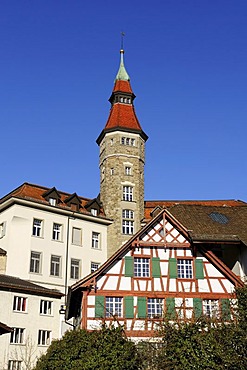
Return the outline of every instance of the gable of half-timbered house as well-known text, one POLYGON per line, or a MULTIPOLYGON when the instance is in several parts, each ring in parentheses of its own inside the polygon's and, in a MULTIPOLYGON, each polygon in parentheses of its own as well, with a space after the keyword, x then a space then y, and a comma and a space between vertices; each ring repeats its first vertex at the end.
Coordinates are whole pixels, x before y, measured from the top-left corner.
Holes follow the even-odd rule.
POLYGON ((164 211, 109 259, 97 272, 73 286, 71 292, 81 290, 83 294, 81 309, 81 326, 89 330, 93 330, 97 328, 104 322, 108 324, 115 321, 124 326, 129 337, 150 337, 164 315, 187 319, 205 314, 211 316, 224 314, 226 319, 231 318, 230 301, 235 285, 241 285, 241 281, 220 261, 211 253, 204 251, 195 251, 189 240, 187 232, 167 211, 164 211))

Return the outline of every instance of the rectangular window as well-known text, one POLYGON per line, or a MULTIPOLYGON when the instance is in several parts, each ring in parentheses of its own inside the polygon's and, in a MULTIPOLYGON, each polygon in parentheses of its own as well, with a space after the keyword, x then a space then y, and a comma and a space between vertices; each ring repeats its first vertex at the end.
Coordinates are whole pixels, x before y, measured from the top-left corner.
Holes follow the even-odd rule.
POLYGON ((13 310, 15 311, 22 312, 26 312, 27 303, 27 299, 26 297, 14 296, 13 305, 13 310))
POLYGON ((33 233, 32 235, 37 237, 41 237, 42 235, 42 220, 36 219, 34 219, 33 222, 33 233))
POLYGON ((31 252, 30 265, 30 272, 33 273, 40 273, 41 269, 41 253, 37 252, 31 252))
POLYGON ((149 277, 150 275, 150 262, 149 258, 140 258, 135 257, 134 260, 134 276, 137 277, 149 277))
POLYGON ((95 271, 99 268, 100 264, 100 263, 95 262, 91 262, 91 273, 95 271))
POLYGON ((73 279, 79 279, 80 273, 80 260, 75 259, 71 259, 71 263, 70 278, 73 279))
POLYGON ((61 241, 62 237, 61 239, 62 233, 62 225, 60 224, 55 223, 54 222, 53 227, 52 239, 57 241, 61 241))
POLYGON ((80 246, 82 245, 82 229, 73 227, 72 230, 72 244, 80 246))
POLYGON ((97 213, 97 209, 92 208, 91 210, 91 214, 94 216, 97 216, 98 212, 97 213))
POLYGON ((106 297, 106 317, 114 317, 112 316, 122 317, 122 298, 116 297, 106 297))
POLYGON ((49 204, 53 206, 56 206, 56 199, 54 198, 49 198, 49 204))
POLYGON ((128 210, 126 209, 122 211, 122 233, 125 234, 133 234, 134 232, 134 220, 133 222, 134 217, 134 213, 132 210, 128 210))
POLYGON ((59 256, 52 255, 51 258, 50 271, 50 275, 53 276, 60 276, 60 269, 61 261, 61 257, 59 256))
POLYGON ((40 314, 45 315, 52 315, 52 306, 53 302, 52 301, 42 300, 40 302, 40 314))
POLYGON ((92 248, 97 249, 101 248, 100 247, 100 233, 94 232, 92 232, 92 248))
POLYGON ((126 201, 133 201, 133 187, 129 186, 123 186, 123 200, 126 201))
POLYGON ((5 236, 6 230, 6 222, 2 222, 1 224, 0 222, 0 238, 3 238, 5 236))
POLYGON ((162 317, 163 309, 163 299, 157 298, 148 298, 148 317, 151 318, 158 318, 162 317))
POLYGON ((22 361, 18 360, 9 360, 8 363, 8 370, 21 370, 22 361))
POLYGON ((24 330, 26 329, 22 328, 13 328, 13 331, 11 332, 10 343, 15 344, 20 344, 24 343, 24 330))
POLYGON ((39 330, 38 333, 38 345, 45 346, 46 346, 50 345, 51 341, 51 331, 45 330, 39 330))
POLYGON ((192 279, 193 274, 191 273, 193 272, 192 267, 192 260, 186 259, 178 259, 177 262, 177 266, 178 278, 181 278, 192 279))
POLYGON ((127 167, 129 166, 125 167, 125 174, 127 175, 131 175, 131 167, 127 167))
POLYGON ((214 300, 208 299, 207 300, 203 300, 203 314, 211 318, 216 317, 218 317, 217 316, 219 312, 219 304, 218 300, 214 300))

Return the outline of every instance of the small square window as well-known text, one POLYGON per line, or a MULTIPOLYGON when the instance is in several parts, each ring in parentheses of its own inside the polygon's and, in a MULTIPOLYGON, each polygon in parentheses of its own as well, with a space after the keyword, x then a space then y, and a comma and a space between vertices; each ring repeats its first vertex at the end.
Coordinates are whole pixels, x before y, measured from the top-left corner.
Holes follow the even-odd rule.
POLYGON ((204 315, 205 315, 211 318, 216 317, 219 313, 219 301, 217 300, 205 299, 207 300, 203 300, 203 311, 204 315))
POLYGON ((122 317, 122 298, 120 297, 106 297, 106 317, 112 317, 116 316, 118 317, 122 317))
POLYGON ((12 330, 10 338, 10 343, 15 344, 23 344, 24 342, 24 333, 25 329, 23 328, 13 328, 13 332, 12 330))
POLYGON ((53 206, 56 206, 56 199, 54 198, 49 198, 49 204, 53 206))
POLYGON ((13 305, 13 311, 22 312, 26 312, 27 304, 27 299, 26 297, 14 296, 13 305))
POLYGON ((93 216, 97 216, 98 212, 97 213, 97 209, 93 208, 91 209, 91 213, 93 216))
POLYGON ((100 265, 100 263, 95 262, 91 262, 91 273, 95 272, 99 267, 100 265))
POLYGON ((193 275, 192 262, 192 260, 188 259, 178 259, 177 262, 178 278, 192 279, 193 275))
POLYGON ((38 333, 38 345, 45 346, 46 346, 50 345, 51 341, 51 331, 45 330, 39 330, 38 333))
POLYGON ((157 298, 148 298, 148 317, 151 318, 158 318, 162 317, 163 309, 163 299, 157 298))
POLYGON ((134 260, 134 276, 137 277, 149 277, 150 275, 150 259, 148 258, 143 258, 135 257, 134 260))
POLYGON ((51 301, 45 300, 41 300, 40 303, 40 314, 45 315, 52 315, 52 308, 53 302, 51 301))

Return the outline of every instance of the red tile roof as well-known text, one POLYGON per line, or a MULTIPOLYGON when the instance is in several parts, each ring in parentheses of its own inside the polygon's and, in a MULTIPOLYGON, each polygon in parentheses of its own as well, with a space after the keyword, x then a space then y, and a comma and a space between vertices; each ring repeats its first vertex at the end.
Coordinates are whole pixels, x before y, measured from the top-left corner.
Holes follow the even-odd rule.
MULTIPOLYGON (((112 106, 108 120, 105 127, 105 130, 115 128, 122 128, 134 130, 142 131, 141 125, 140 124, 135 113, 134 107, 132 105, 128 104, 117 103, 112 106)), ((125 81, 120 81, 123 82, 125 81)))
POLYGON ((115 83, 113 90, 113 92, 119 91, 129 93, 133 93, 131 86, 129 81, 121 80, 117 80, 115 83))

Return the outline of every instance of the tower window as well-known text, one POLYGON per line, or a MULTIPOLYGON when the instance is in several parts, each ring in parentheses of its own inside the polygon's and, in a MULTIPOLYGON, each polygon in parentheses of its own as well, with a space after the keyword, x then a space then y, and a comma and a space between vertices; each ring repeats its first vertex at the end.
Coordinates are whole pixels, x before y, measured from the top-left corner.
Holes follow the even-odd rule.
POLYGON ((126 209, 122 211, 122 233, 125 234, 130 235, 134 233, 134 213, 132 210, 128 210, 126 209))
POLYGON ((135 146, 135 139, 133 138, 122 137, 121 139, 121 143, 122 145, 135 146))
POLYGON ((110 170, 110 174, 113 175, 114 175, 114 168, 111 168, 110 170))
POLYGON ((124 186, 123 189, 123 200, 126 201, 133 201, 133 187, 129 186, 124 186))
POLYGON ((131 167, 127 166, 125 168, 125 174, 127 175, 131 175, 131 167))

